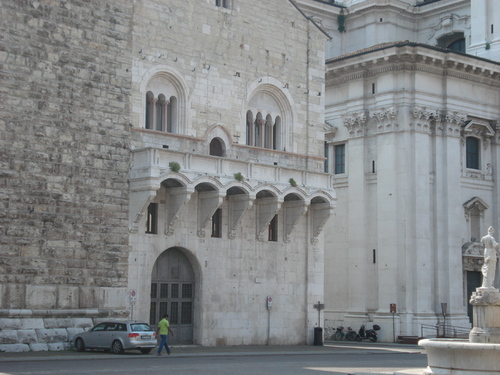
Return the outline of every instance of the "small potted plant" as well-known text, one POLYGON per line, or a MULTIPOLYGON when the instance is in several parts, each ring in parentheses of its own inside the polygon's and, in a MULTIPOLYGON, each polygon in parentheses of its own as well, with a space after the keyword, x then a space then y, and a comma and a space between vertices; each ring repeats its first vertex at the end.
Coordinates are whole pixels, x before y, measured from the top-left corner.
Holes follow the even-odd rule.
POLYGON ((172 172, 177 172, 175 173, 179 172, 180 168, 180 164, 178 162, 172 161, 173 162, 169 162, 169 167, 172 172))
POLYGON ((236 172, 235 174, 234 172, 234 176, 235 180, 240 181, 240 182, 243 181, 244 177, 243 176, 240 172, 236 172))

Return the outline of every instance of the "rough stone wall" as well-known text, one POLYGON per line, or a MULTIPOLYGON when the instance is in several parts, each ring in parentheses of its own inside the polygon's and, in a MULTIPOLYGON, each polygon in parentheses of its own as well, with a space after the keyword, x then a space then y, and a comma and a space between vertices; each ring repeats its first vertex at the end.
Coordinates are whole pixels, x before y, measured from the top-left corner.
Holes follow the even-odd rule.
POLYGON ((126 301, 128 242, 128 187, 130 103, 130 28, 132 5, 131 1, 17 1, 1 0, 0 5, 0 69, 1 73, 0 126, 0 306, 3 316, 15 315, 18 309, 98 309, 121 310, 126 301))

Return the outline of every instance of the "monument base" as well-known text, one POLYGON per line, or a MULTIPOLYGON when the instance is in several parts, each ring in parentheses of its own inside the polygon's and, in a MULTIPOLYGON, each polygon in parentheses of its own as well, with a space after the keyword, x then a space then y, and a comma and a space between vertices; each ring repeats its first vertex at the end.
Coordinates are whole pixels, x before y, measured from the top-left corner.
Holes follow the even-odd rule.
POLYGON ((426 375, 498 375, 500 372, 500 344, 471 343, 467 340, 451 339, 424 339, 419 341, 418 345, 426 349, 428 360, 428 367, 422 372, 426 375))
POLYGON ((476 292, 472 293, 470 302, 473 306, 473 328, 469 335, 469 341, 472 343, 500 343, 500 293, 498 289, 492 288, 477 288, 476 292))

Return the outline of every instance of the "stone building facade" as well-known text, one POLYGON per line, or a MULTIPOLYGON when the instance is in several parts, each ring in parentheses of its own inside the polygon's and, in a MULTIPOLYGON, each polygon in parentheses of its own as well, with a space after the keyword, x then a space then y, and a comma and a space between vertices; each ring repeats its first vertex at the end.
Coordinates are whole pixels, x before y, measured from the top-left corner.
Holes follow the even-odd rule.
POLYGON ((151 1, 53 2, 44 1, 2 2, 0 27, 5 38, 0 57, 5 78, 1 105, 1 216, 0 350, 49 350, 65 348, 74 333, 104 319, 129 318, 155 322, 167 310, 180 342, 206 345, 293 344, 312 342, 314 327, 320 325, 314 304, 323 299, 323 229, 336 202, 331 177, 323 172, 324 54, 325 35, 290 2, 242 1, 151 1))
POLYGON ((333 37, 327 48, 325 120, 327 124, 326 153, 329 159, 328 172, 333 174, 338 201, 334 216, 327 226, 325 241, 325 266, 336 271, 325 273, 325 326, 372 324, 381 325, 380 339, 390 341, 399 335, 427 336, 436 334, 436 326, 444 323, 442 304, 446 304, 446 324, 462 332, 470 326, 468 312, 470 294, 481 283, 482 246, 480 240, 491 224, 496 228, 500 225, 498 170, 500 163, 499 134, 500 104, 499 24, 500 20, 499 3, 494 1, 354 1, 333 5, 327 2, 303 3, 304 10, 324 26, 333 37), (335 264, 346 265, 336 269, 335 264))

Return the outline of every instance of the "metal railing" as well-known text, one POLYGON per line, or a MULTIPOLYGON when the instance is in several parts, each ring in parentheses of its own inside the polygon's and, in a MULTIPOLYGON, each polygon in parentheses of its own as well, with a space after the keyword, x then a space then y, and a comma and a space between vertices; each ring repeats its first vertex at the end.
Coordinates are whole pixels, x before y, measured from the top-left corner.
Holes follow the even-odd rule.
POLYGON ((467 327, 460 327, 448 325, 442 324, 444 323, 440 323, 435 325, 429 325, 421 324, 421 337, 451 338, 468 338, 471 328, 467 327))

